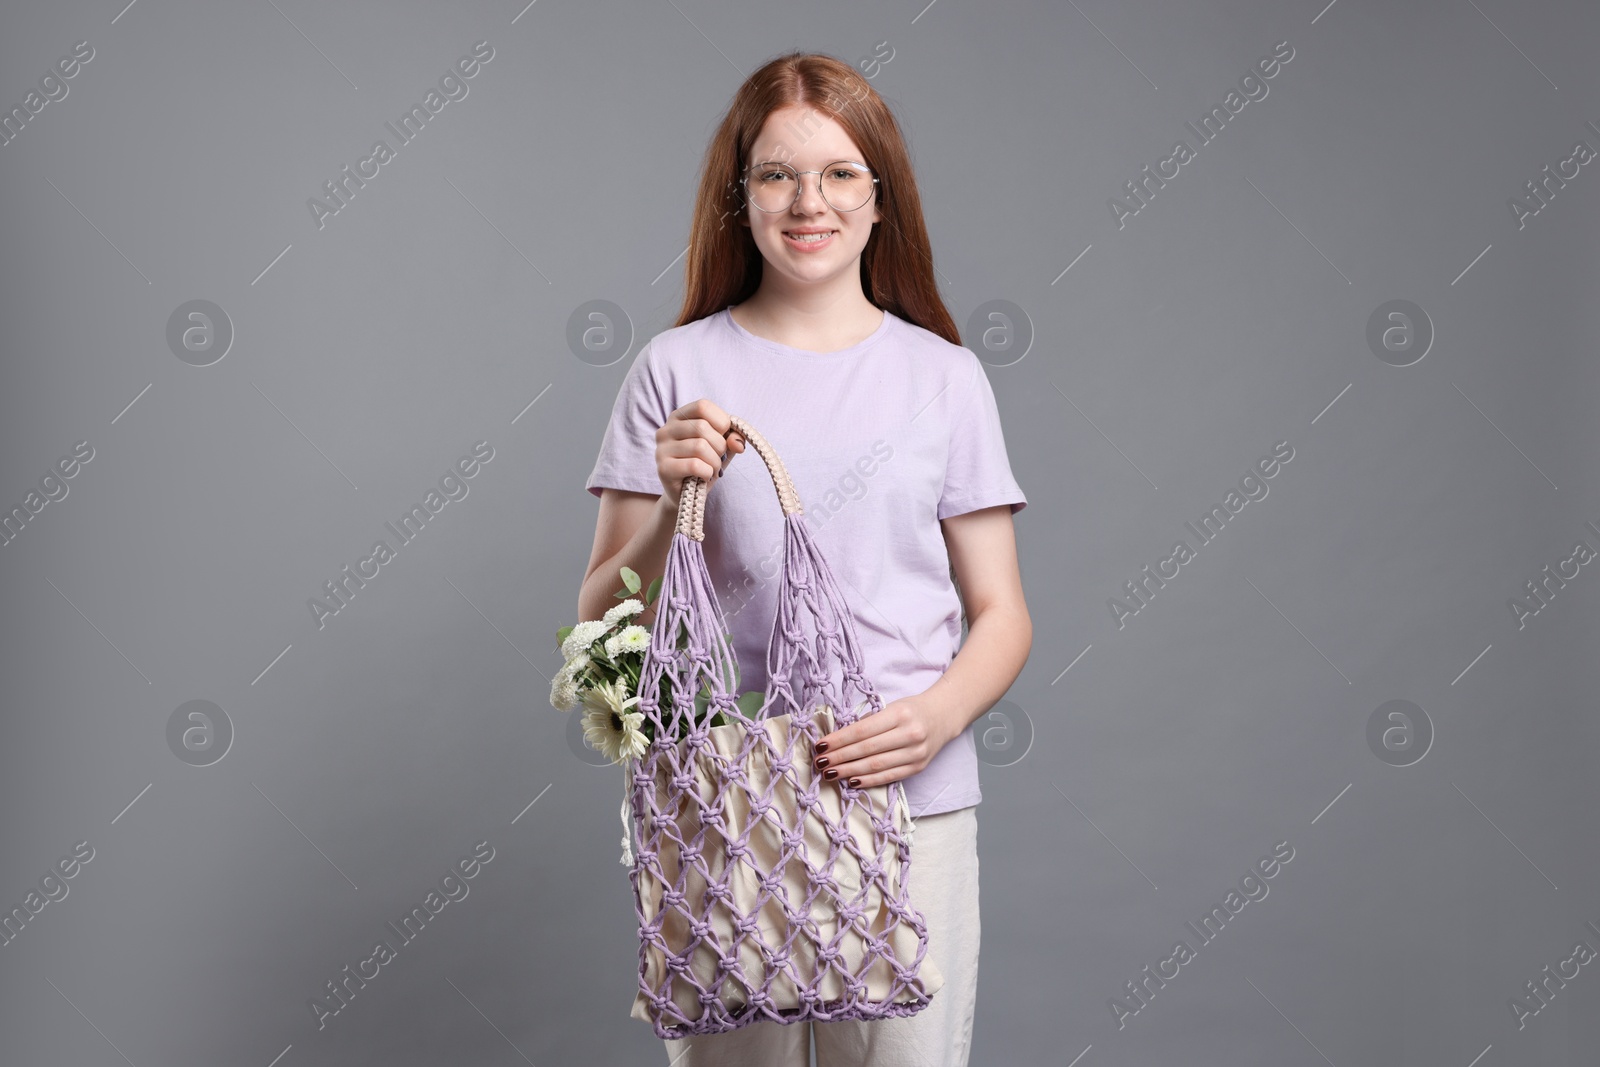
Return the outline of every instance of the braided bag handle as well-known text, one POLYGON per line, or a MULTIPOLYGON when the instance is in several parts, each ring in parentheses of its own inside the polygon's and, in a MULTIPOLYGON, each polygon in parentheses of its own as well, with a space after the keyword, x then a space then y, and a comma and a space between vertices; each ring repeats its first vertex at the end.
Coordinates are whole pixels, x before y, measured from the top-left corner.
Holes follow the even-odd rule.
POLYGON ((666 1038, 731 1031, 765 1018, 781 1023, 904 1016, 920 1012, 942 980, 927 956, 927 926, 909 897, 910 840, 896 828, 895 805, 910 823, 902 781, 863 790, 810 773, 811 746, 825 733, 882 709, 883 701, 864 673, 861 651, 848 606, 806 523, 802 503, 781 459, 760 432, 735 415, 730 423, 764 460, 785 517, 784 562, 768 652, 768 682, 763 703, 751 722, 738 713, 733 690, 737 661, 703 553, 707 481, 685 478, 635 708, 654 724, 653 742, 629 767, 631 811, 641 844, 630 865, 640 936, 640 995, 658 1036, 666 1038), (777 832, 763 822, 782 826, 781 854, 774 864, 761 864, 750 847, 753 832, 771 845, 777 832), (750 885, 759 878, 760 898, 748 912, 737 907, 730 884, 750 885), (800 1006, 778 1008, 771 993, 778 978, 794 983, 800 1006), (807 891, 794 900, 783 883, 793 865, 804 865, 807 891), (652 954, 666 959, 665 978, 653 988, 649 975, 652 954), (706 983, 691 963, 715 960, 714 977, 706 983), (874 969, 880 995, 869 996, 864 976, 874 969), (734 726, 711 728, 709 721, 720 710, 734 726), (645 885, 664 887, 659 901, 644 899, 645 885), (709 704, 697 717, 695 696, 707 691, 709 704), (811 862, 819 841, 826 850, 826 862, 811 862), (699 1012, 681 1006, 686 986, 699 1012), (859 839, 870 818, 870 853, 859 839), (667 678, 670 705, 662 707, 662 678, 667 678), (843 957, 860 953, 860 965, 847 967, 843 957), (915 935, 914 957, 907 948, 907 930, 915 935), (838 790, 839 798, 822 798, 821 789, 838 790), (675 952, 664 928, 684 947, 675 952), (729 730, 739 731, 735 748, 727 739, 729 730))

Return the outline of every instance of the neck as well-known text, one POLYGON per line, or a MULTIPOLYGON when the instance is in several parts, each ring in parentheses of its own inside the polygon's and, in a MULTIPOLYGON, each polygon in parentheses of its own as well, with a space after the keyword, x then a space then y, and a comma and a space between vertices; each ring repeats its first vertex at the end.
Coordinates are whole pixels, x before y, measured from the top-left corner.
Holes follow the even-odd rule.
POLYGON ((846 347, 867 337, 881 325, 885 313, 867 300, 860 286, 859 275, 855 274, 842 286, 796 288, 774 283, 767 277, 752 297, 734 308, 733 314, 738 323, 757 335, 798 347, 829 351, 846 347))

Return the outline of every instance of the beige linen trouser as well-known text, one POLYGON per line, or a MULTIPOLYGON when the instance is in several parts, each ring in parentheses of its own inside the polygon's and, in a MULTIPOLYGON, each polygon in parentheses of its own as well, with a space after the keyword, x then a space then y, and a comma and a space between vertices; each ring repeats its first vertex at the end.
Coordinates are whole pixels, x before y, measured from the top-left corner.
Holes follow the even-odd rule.
POLYGON ((669 1067, 808 1067, 814 1039, 818 1067, 967 1067, 973 1024, 980 939, 979 864, 976 845, 977 805, 916 818, 910 882, 912 903, 923 913, 928 928, 928 952, 946 980, 923 1010, 913 1016, 872 1020, 809 1021, 784 1025, 766 1019, 730 1032, 665 1041, 669 1067))

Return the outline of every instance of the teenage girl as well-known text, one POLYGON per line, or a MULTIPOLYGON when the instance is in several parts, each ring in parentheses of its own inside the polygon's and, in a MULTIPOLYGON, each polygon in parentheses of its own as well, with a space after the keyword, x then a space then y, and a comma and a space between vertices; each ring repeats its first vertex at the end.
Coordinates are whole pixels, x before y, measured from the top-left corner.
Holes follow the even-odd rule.
POLYGON ((707 151, 694 212, 678 323, 649 340, 624 376, 587 489, 600 499, 593 549, 580 593, 579 619, 598 619, 612 603, 620 566, 649 577, 663 573, 685 477, 708 480, 704 552, 734 638, 742 691, 762 690, 782 557, 783 515, 765 468, 729 468, 747 444, 729 423, 733 411, 761 432, 785 463, 816 538, 851 608, 867 675, 885 702, 882 709, 821 738, 812 757, 825 777, 867 788, 902 780, 915 825, 910 897, 927 922, 928 950, 946 981, 920 1013, 900 1018, 782 1025, 765 1019, 734 1031, 665 1042, 673 1067, 807 1067, 814 1042, 818 1067, 966 1067, 974 1012, 980 929, 976 809, 981 797, 972 724, 1006 693, 1025 663, 1033 636, 1019 571, 1012 518, 1027 502, 1010 469, 996 401, 981 362, 966 348, 937 291, 919 195, 900 128, 882 98, 851 66, 826 55, 790 53, 765 64, 740 86, 707 151))

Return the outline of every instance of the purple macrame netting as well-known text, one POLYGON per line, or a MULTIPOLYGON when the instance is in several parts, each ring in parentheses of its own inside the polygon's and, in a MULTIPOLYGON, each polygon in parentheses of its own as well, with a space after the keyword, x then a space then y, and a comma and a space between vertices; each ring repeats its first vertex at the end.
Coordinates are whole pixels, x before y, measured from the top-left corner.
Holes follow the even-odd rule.
POLYGON ((816 546, 782 462, 753 428, 735 416, 732 423, 765 461, 785 510, 784 562, 768 656, 768 686, 754 723, 741 718, 733 690, 736 661, 702 547, 706 483, 686 479, 634 708, 653 725, 653 741, 641 758, 628 761, 632 827, 623 841, 640 925, 639 995, 659 1038, 729 1032, 766 1018, 785 1025, 806 1020, 872 1019, 913 1015, 929 1004, 926 925, 909 898, 910 822, 901 781, 871 790, 809 774, 812 746, 821 735, 882 709, 884 703, 864 673, 855 628, 833 573, 816 546), (735 905, 732 880, 747 888, 759 883, 758 905, 746 912, 735 905), (772 996, 776 980, 797 995, 798 1007, 780 1007, 772 996), (754 832, 778 862, 764 865, 750 847, 754 832), (723 749, 713 743, 709 721, 719 711, 734 727, 718 727, 723 749), (914 957, 902 931, 898 958, 891 937, 899 925, 915 933, 914 957), (814 865, 808 846, 826 840, 827 862, 814 865), (714 979, 703 983, 690 965, 698 956, 701 971, 714 959, 714 979), (800 868, 805 868, 805 895, 791 897, 800 868), (870 995, 865 975, 876 973, 881 995, 870 995), (896 829, 895 804, 906 817, 907 835, 896 829), (791 715, 787 730, 760 720, 791 715), (843 995, 825 999, 820 989, 825 980, 843 995), (703 691, 710 703, 698 713, 694 698, 703 691), (700 790, 713 767, 711 796, 700 790), (652 958, 659 976, 654 988, 648 975, 652 958), (845 943, 860 965, 847 967, 845 943), (688 995, 696 1006, 687 1011, 678 1003, 688 995), (663 678, 671 704, 662 707, 663 678))

